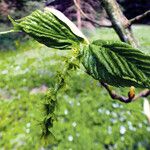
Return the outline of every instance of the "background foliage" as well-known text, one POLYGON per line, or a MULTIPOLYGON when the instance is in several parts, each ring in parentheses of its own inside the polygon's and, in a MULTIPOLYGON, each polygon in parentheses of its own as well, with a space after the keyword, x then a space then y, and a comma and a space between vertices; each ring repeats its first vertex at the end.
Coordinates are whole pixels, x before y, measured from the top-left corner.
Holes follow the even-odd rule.
MULTIPOLYGON (((17 37, 16 40, 16 51, 4 51, 0 53, 0 108, 0 149, 49 149, 68 149, 72 150, 77 149, 81 150, 86 149, 124 149, 131 149, 146 150, 150 149, 150 127, 142 111, 142 100, 126 105, 112 100, 107 93, 97 82, 80 70, 78 72, 74 72, 67 83, 68 83, 67 89, 59 93, 59 101, 60 107, 57 108, 58 121, 54 125, 53 132, 58 140, 58 143, 47 147, 43 146, 40 139, 40 132, 41 128, 39 123, 41 114, 41 104, 46 88, 54 84, 55 76, 62 67, 63 57, 69 52, 55 51, 37 43, 31 39, 27 40, 25 43, 20 45, 17 37)), ((99 29, 88 31, 85 29, 84 31, 91 40, 100 39, 117 39, 117 36, 112 29, 99 29)), ((139 40, 144 52, 148 52, 149 47, 150 49, 149 27, 138 27, 134 28, 135 35, 139 40)), ((122 93, 127 93, 128 89, 116 89, 122 93)))

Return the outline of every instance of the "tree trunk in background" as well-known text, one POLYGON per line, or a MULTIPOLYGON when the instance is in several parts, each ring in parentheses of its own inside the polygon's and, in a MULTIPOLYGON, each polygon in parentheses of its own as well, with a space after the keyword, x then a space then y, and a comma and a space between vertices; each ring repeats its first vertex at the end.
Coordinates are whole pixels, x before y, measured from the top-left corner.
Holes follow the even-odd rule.
MULTIPOLYGON (((77 9, 77 25, 80 30, 82 25, 81 20, 81 13, 79 9, 77 9)), ((80 4, 80 0, 77 0, 77 3, 80 8, 81 8, 80 4)))
POLYGON ((129 26, 129 21, 123 14, 117 2, 115 1, 117 0, 101 0, 104 8, 106 11, 112 23, 113 27, 120 38, 121 40, 122 41, 132 45, 133 47, 137 47, 138 45, 136 41, 133 36, 129 26))

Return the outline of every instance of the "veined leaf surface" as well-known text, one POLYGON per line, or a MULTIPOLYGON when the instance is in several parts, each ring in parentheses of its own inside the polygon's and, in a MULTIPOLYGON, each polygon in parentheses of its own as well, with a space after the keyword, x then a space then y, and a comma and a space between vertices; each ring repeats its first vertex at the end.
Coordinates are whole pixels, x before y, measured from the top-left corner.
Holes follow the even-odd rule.
POLYGON ((107 41, 97 40, 86 46, 81 50, 82 56, 82 62, 88 73, 89 74, 94 78, 101 81, 106 82, 111 85, 116 86, 133 86, 145 88, 150 88, 150 79, 149 81, 150 75, 150 56, 143 53, 140 50, 132 48, 130 45, 120 42, 119 43, 107 41))
POLYGON ((23 31, 30 35, 32 37, 39 42, 49 47, 58 49, 62 49, 66 50, 67 49, 71 49, 75 47, 79 47, 80 43, 84 42, 88 42, 86 38, 78 28, 66 17, 59 11, 51 8, 49 8, 42 11, 38 10, 34 11, 31 15, 28 16, 18 20, 13 20, 11 17, 10 19, 12 22, 14 26, 14 30, 19 31, 23 31))

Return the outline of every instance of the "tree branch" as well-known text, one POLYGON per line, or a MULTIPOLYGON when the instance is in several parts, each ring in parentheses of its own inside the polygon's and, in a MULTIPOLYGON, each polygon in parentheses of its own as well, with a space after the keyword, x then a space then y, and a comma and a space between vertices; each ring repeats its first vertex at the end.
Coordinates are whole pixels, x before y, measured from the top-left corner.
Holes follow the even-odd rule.
POLYGON ((76 0, 73 0, 76 7, 80 12, 82 16, 88 20, 90 22, 94 24, 99 26, 100 27, 104 27, 111 28, 112 26, 107 25, 103 25, 98 22, 95 20, 94 20, 84 13, 83 11, 78 4, 76 0))
POLYGON ((133 101, 134 101, 139 98, 142 97, 148 97, 150 94, 150 90, 148 89, 144 89, 146 90, 141 91, 138 95, 134 97, 133 101))
MULTIPOLYGON (((81 18, 81 13, 79 9, 77 9, 77 25, 80 30, 82 25, 81 18)), ((79 7, 80 7, 80 0, 78 0, 76 1, 79 7)))
POLYGON ((10 31, 6 31, 0 32, 0 35, 2 35, 15 32, 14 30, 8 30, 10 31))
POLYGON ((105 88, 108 92, 112 99, 115 99, 125 103, 129 103, 134 101, 141 97, 148 97, 150 94, 150 90, 148 89, 145 90, 141 92, 136 96, 135 97, 133 92, 132 94, 134 95, 132 96, 131 97, 129 93, 128 96, 129 97, 125 97, 116 93, 116 92, 112 90, 110 86, 106 83, 104 82, 100 82, 103 87, 105 87, 105 88))
POLYGON ((134 47, 138 47, 138 44, 132 33, 130 29, 129 22, 129 21, 124 15, 121 10, 119 5, 116 0, 98 0, 101 1, 103 6, 107 13, 109 17, 111 22, 112 22, 112 25, 114 29, 118 35, 121 41, 125 42, 133 46, 134 47))
POLYGON ((142 19, 150 14, 150 10, 149 10, 144 13, 135 17, 135 18, 129 20, 129 24, 132 25, 133 23, 142 19))
MULTIPOLYGON (((113 26, 113 28, 114 28, 122 41, 130 44, 134 47, 137 47, 137 44, 130 30, 130 24, 134 23, 133 22, 142 18, 149 14, 149 11, 130 20, 129 20, 124 16, 119 7, 119 6, 115 0, 103 0, 103 5, 108 15, 109 16, 113 26), (118 22, 119 20, 119 24, 118 22)), ((125 103, 129 103, 134 101, 141 97, 148 97, 150 94, 150 90, 148 89, 144 90, 137 95, 135 96, 134 92, 133 95, 130 95, 130 91, 129 90, 128 97, 123 96, 118 94, 114 91, 111 88, 108 84, 104 82, 100 82, 103 87, 107 90, 112 99, 115 99, 125 103)), ((77 0, 73 0, 75 5, 77 8, 86 19, 92 23, 97 24, 95 25, 103 26, 100 24, 96 21, 90 18, 84 13, 76 1, 77 0)), ((106 26, 108 27, 112 27, 112 26, 106 26)))

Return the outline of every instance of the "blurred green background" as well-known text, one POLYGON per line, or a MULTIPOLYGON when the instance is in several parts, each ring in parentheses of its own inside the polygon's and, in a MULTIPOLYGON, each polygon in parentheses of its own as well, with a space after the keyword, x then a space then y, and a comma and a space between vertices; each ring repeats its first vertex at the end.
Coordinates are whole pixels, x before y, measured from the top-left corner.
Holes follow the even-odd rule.
MULTIPOLYGON (((124 104, 111 99, 105 89, 100 86, 97 81, 85 74, 82 67, 76 72, 72 72, 71 76, 68 80, 68 84, 65 90, 60 92, 58 96, 59 104, 57 108, 57 113, 58 119, 54 124, 52 131, 59 142, 52 145, 45 146, 40 139, 41 133, 41 128, 40 124, 41 118, 41 106, 46 90, 54 84, 55 76, 63 67, 64 56, 68 55, 69 51, 61 51, 48 48, 36 42, 32 39, 22 33, 17 34, 13 33, 4 36, 0 36, 0 117, 0 149, 5 150, 27 150, 31 149, 36 150, 47 150, 51 149, 56 150, 118 150, 150 150, 150 126, 143 112, 143 99, 130 104, 124 104)), ((93 28, 91 29, 83 28, 83 31, 88 38, 92 40, 98 39, 111 40, 119 40, 113 29, 105 28, 93 28)), ((142 51, 149 53, 150 45, 150 27, 147 25, 137 25, 133 27, 133 31, 136 38, 139 41, 142 51)), ((6 27, 6 21, 0 21, 0 31, 6 30, 10 28, 9 22, 6 27)), ((123 88, 115 90, 124 95, 128 92, 129 88, 123 88)), ((40 8, 43 7, 43 2, 33 2, 33 6, 40 8)), ((27 14, 34 9, 30 4, 31 9, 24 9, 27 14)), ((23 10, 16 9, 20 12, 25 14, 23 10)), ((15 14, 21 16, 23 15, 15 14)))

